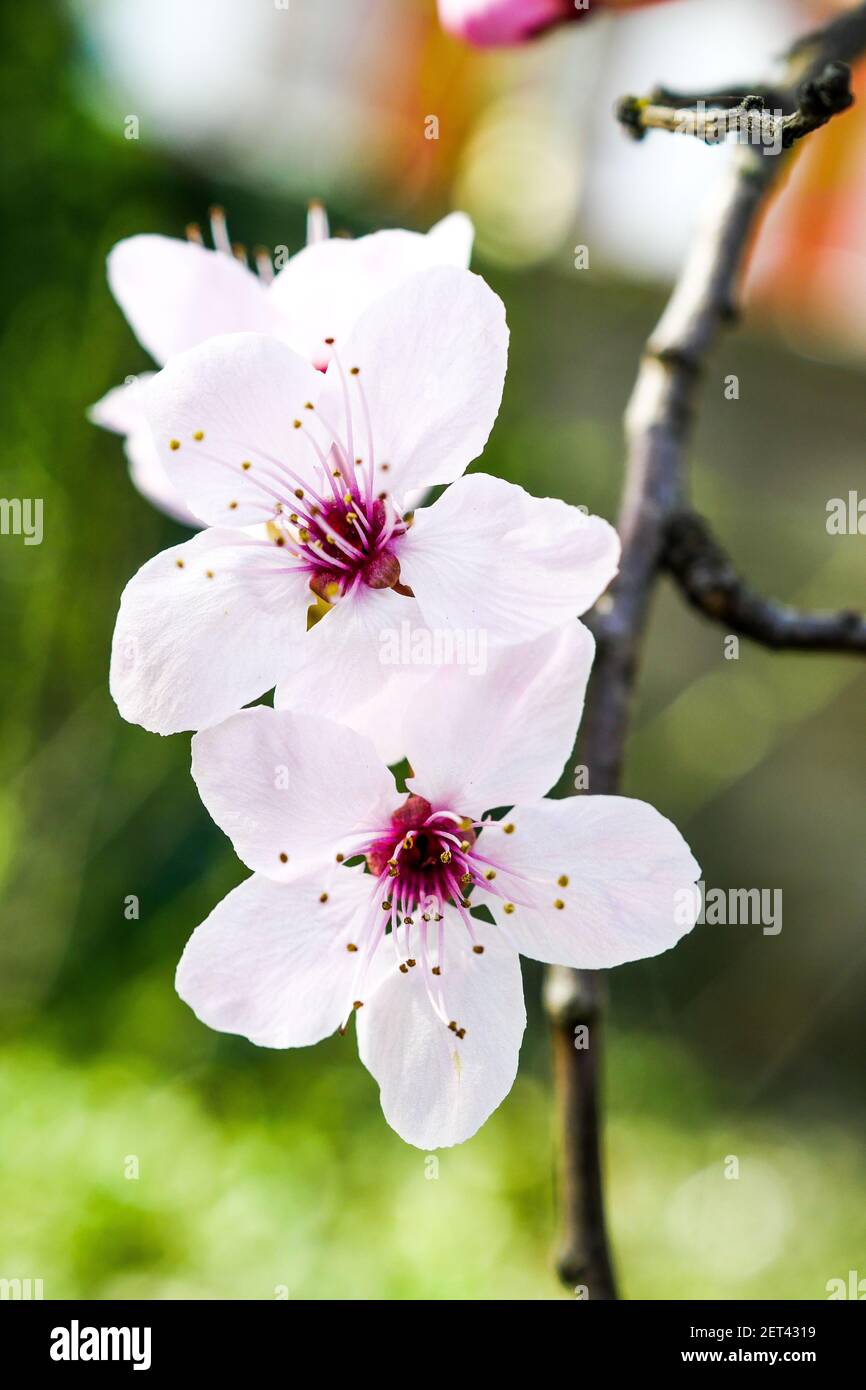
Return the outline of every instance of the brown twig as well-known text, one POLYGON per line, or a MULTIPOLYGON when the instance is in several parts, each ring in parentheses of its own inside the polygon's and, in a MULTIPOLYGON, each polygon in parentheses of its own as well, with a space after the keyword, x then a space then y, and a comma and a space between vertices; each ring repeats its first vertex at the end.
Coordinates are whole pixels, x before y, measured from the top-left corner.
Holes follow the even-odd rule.
POLYGON ((700 98, 694 103, 672 104, 651 98, 624 97, 617 106, 617 117, 633 137, 641 139, 652 129, 688 135, 710 144, 724 143, 732 133, 741 142, 760 146, 768 153, 778 153, 817 129, 853 103, 848 65, 838 61, 828 63, 818 75, 803 82, 798 90, 795 109, 786 113, 782 105, 773 110, 761 94, 744 94, 735 105, 719 107, 700 98))
MULTIPOLYGON (((618 789, 644 629, 653 588, 667 548, 672 518, 683 512, 685 460, 702 364, 722 328, 733 318, 738 276, 758 216, 787 155, 769 156, 760 146, 740 145, 712 200, 670 300, 648 344, 626 417, 628 452, 624 490, 618 524, 623 550, 619 576, 590 619, 598 647, 577 754, 578 761, 587 767, 590 793, 615 793, 618 789)), ((550 968, 545 998, 553 1035, 562 1162, 561 1197, 563 1228, 558 1268, 566 1284, 585 1284, 590 1298, 616 1298, 602 1199, 598 1089, 601 1066, 601 986, 592 972, 550 968), (584 1051, 574 1046, 574 1025, 589 1020, 591 1065, 584 1051)), ((785 93, 784 109, 799 109, 804 84, 821 77, 829 63, 851 61, 866 48, 866 2, 795 45, 786 58, 780 83, 767 84, 785 93)))
POLYGON ((694 512, 686 510, 671 516, 661 560, 691 605, 732 633, 740 634, 774 649, 866 654, 866 616, 855 611, 815 612, 799 610, 759 595, 738 575, 731 560, 712 536, 708 523, 694 512))

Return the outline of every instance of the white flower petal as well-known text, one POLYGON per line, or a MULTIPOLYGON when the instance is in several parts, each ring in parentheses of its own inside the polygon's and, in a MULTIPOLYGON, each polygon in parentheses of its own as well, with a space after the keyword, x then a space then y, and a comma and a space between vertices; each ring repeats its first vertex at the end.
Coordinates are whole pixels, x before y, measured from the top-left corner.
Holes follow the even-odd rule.
POLYGON ((437 262, 467 268, 470 262, 474 238, 474 228, 471 219, 461 211, 454 211, 443 218, 429 229, 426 240, 437 262))
POLYGON ((403 673, 387 660, 401 621, 418 621, 418 607, 413 601, 388 590, 373 590, 361 585, 348 597, 340 600, 319 620, 294 651, 286 675, 275 689, 275 708, 315 711, 372 737, 386 763, 398 761, 405 753, 405 741, 400 731, 405 710, 404 698, 423 682, 419 679, 410 686, 398 679, 403 673))
POLYGON ((492 808, 541 798, 557 780, 573 747, 594 654, 593 636, 577 621, 530 642, 496 648, 489 654, 486 674, 473 675, 465 665, 441 669, 416 693, 404 719, 406 754, 414 772, 410 787, 438 807, 448 807, 476 816, 492 808))
POLYGON ((403 230, 385 230, 355 239, 333 238, 314 242, 292 257, 276 276, 267 294, 280 318, 280 333, 290 345, 317 365, 326 367, 331 355, 325 339, 334 338, 339 351, 358 318, 373 301, 418 271, 442 264, 468 265, 472 242, 472 224, 464 214, 455 212, 438 224, 426 235, 403 230))
MULTIPOLYGON (((358 320, 345 345, 336 344, 346 373, 357 367, 360 375, 348 379, 354 426, 353 452, 367 461, 369 453, 361 396, 362 389, 369 407, 376 464, 376 490, 393 494, 400 502, 410 490, 453 481, 482 452, 498 413, 506 370, 508 334, 502 302, 480 277, 460 268, 440 267, 416 273, 394 290, 377 298, 358 320)), ((319 407, 334 430, 345 434, 344 396, 337 365, 331 362, 319 407)))
POLYGON ((146 416, 171 480, 194 513, 213 525, 238 526, 260 523, 272 515, 279 502, 288 513, 296 503, 295 489, 319 486, 322 475, 310 437, 313 433, 326 452, 329 442, 305 404, 315 402, 324 378, 311 365, 278 340, 255 334, 235 334, 213 339, 174 358, 153 379, 143 395, 146 416))
POLYGON ((230 838, 239 857, 252 869, 278 881, 289 881, 313 868, 335 864, 338 852, 349 858, 359 839, 356 833, 386 825, 399 800, 393 779, 368 739, 326 718, 261 707, 241 711, 217 727, 198 733, 192 743, 192 774, 208 812, 230 838))
POLYGON ((145 499, 173 520, 193 529, 200 529, 203 523, 186 504, 171 480, 154 442, 149 427, 145 424, 143 428, 127 435, 124 446, 129 466, 130 477, 135 487, 145 499))
POLYGON ((201 523, 188 508, 171 481, 154 443, 144 412, 143 392, 154 373, 143 373, 126 384, 113 388, 88 410, 88 417, 94 424, 125 436, 124 446, 131 478, 138 491, 160 510, 182 524, 198 529, 201 523))
POLYGON ((461 1143, 473 1135, 510 1091, 516 1076, 520 1046, 526 1022, 519 958, 490 926, 478 922, 477 940, 485 946, 483 955, 474 954, 456 911, 446 911, 445 954, 441 977, 427 976, 432 988, 441 984, 449 1018, 466 1031, 459 1039, 434 1012, 427 993, 419 952, 416 966, 403 974, 389 959, 389 942, 378 948, 380 982, 356 1016, 360 1058, 379 1083, 382 1108, 389 1125, 408 1143, 427 1150, 461 1143))
POLYGON ((358 869, 308 875, 290 884, 277 884, 255 874, 230 893, 194 932, 184 951, 176 975, 177 992, 202 1022, 219 1031, 241 1034, 257 1045, 278 1048, 308 1046, 332 1034, 342 1023, 350 1009, 360 954, 347 950, 370 902, 370 879, 358 869))
POLYGON ((111 389, 87 410, 87 415, 92 423, 118 434, 127 434, 144 428, 146 424, 143 405, 144 390, 156 374, 147 371, 111 389))
POLYGON ((138 235, 119 242, 109 254, 107 264, 108 282, 113 294, 142 346, 162 365, 167 359, 216 335, 242 331, 271 332, 274 319, 263 282, 235 258, 188 241, 157 235, 138 235))
POLYGON ((699 906, 694 885, 701 872, 679 830, 649 804, 626 798, 587 795, 514 808, 503 821, 482 831, 477 849, 496 865, 496 886, 515 905, 512 914, 502 914, 502 899, 476 889, 472 901, 487 902, 509 941, 523 954, 542 961, 589 969, 601 969, 656 955, 674 946, 694 925, 699 906))
POLYGON ((282 572, 284 552, 238 531, 211 529, 150 559, 127 584, 122 597, 112 645, 111 692, 123 717, 154 732, 166 734, 212 725, 272 688, 283 671, 286 649, 304 633, 310 597, 305 575, 282 572))
POLYGON ((588 610, 616 574, 620 546, 614 529, 606 522, 558 499, 533 497, 518 486, 484 474, 474 474, 456 481, 432 506, 419 508, 407 537, 401 542, 400 558, 403 581, 411 587, 431 627, 485 630, 492 641, 513 642, 528 640, 588 610))

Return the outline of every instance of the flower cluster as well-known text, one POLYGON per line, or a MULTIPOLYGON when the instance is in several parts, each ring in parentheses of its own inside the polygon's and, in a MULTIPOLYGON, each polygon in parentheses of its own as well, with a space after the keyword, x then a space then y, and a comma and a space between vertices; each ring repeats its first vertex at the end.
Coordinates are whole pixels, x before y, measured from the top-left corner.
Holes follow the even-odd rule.
POLYGON ((318 213, 319 236, 269 280, 232 256, 218 218, 214 250, 153 236, 122 242, 108 259, 111 288, 162 370, 99 403, 97 419, 125 433, 136 481, 154 501, 200 528, 192 538, 149 560, 123 591, 112 650, 111 689, 122 716, 160 734, 193 731, 193 775, 205 805, 252 873, 193 934, 178 968, 177 990, 205 1023, 270 1047, 304 1046, 356 1022, 361 1059, 379 1083, 384 1114, 403 1139, 424 1149, 457 1143, 472 1135, 512 1087, 525 1021, 519 955, 575 967, 601 969, 666 950, 694 923, 676 909, 700 872, 678 831, 648 804, 613 796, 545 800, 571 750, 593 658, 593 638, 579 621, 615 576, 619 547, 613 528, 585 511, 466 467, 481 455, 496 419, 505 380, 508 336, 502 302, 467 266, 472 228, 456 213, 424 236, 395 230, 351 241, 330 239, 318 213), (407 626, 429 637, 470 630, 484 634, 485 668, 469 671, 455 659, 424 665, 383 659, 383 637, 407 626), (247 706, 273 690, 273 705, 247 706))

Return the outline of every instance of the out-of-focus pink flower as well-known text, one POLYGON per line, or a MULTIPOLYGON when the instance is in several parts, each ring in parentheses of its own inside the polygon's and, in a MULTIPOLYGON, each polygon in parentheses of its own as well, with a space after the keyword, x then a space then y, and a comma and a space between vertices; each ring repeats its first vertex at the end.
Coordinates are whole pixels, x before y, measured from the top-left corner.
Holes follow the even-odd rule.
POLYGON ((440 21, 447 31, 477 46, 501 46, 521 43, 560 23, 584 19, 601 10, 627 10, 665 2, 662 0, 438 0, 440 21))

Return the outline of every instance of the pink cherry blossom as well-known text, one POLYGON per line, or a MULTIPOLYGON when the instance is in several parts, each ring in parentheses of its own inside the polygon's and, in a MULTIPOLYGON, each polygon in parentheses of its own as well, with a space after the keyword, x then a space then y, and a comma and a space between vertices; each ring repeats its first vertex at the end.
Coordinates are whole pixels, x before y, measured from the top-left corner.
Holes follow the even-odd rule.
POLYGON ((555 25, 587 18, 593 13, 609 10, 625 11, 663 2, 665 0, 584 0, 583 5, 577 0, 439 0, 439 12, 441 23, 446 30, 476 46, 500 46, 521 43, 536 36, 555 25))
POLYGON ((482 451, 497 414, 506 370, 507 332, 502 303, 481 278, 466 270, 436 267, 411 277, 367 308, 324 372, 269 335, 238 334, 217 338, 174 357, 144 390, 147 417, 171 480, 208 530, 148 561, 124 590, 113 643, 110 689, 124 717, 162 734, 211 726, 277 685, 306 664, 317 709, 326 714, 373 699, 382 688, 381 634, 408 618, 419 626, 481 628, 494 645, 527 641, 588 610, 615 574, 620 546, 609 524, 557 499, 533 497, 517 486, 483 474, 460 477, 482 451), (409 514, 406 501, 423 487, 452 484, 435 503, 409 514), (331 600, 331 610, 307 633, 307 611, 316 595, 331 600))
MULTIPOLYGON (((451 213, 425 235, 403 230, 386 230, 356 239, 329 236, 327 217, 319 204, 312 204, 308 218, 308 244, 274 273, 269 253, 257 251, 255 271, 233 252, 222 213, 216 209, 213 218, 214 250, 197 241, 141 234, 119 242, 109 254, 107 266, 109 286, 141 344, 161 366, 173 356, 218 335, 246 331, 273 334, 323 369, 329 360, 328 337, 341 342, 357 318, 374 299, 417 271, 436 265, 468 266, 473 238, 472 224, 464 213, 451 213)), ((152 376, 149 372, 109 391, 88 413, 93 423, 124 436, 132 482, 149 501, 174 519, 196 528, 202 524, 174 487, 155 446, 144 414, 142 385, 152 376)))
POLYGON ((406 1141, 426 1150, 459 1143, 471 1136, 506 1096, 514 1081, 525 1020, 519 956, 597 970, 659 953, 673 946, 696 922, 698 866, 676 828, 645 802, 601 795, 543 800, 570 751, 594 650, 591 635, 574 621, 530 644, 500 649, 483 683, 456 669, 438 671, 417 694, 408 721, 408 751, 414 773, 401 793, 367 738, 321 716, 260 707, 244 711, 193 738, 193 774, 205 805, 254 874, 225 898, 191 937, 177 971, 177 990, 204 1023, 269 1047, 305 1046, 321 1040, 356 1017, 360 1057, 379 1084, 385 1118, 406 1141))

